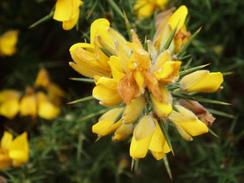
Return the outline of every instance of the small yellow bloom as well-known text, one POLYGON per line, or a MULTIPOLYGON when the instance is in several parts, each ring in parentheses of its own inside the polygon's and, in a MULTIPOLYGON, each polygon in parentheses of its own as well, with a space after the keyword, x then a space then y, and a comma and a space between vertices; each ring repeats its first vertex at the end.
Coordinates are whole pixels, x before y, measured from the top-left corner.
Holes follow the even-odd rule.
POLYGON ((25 132, 18 136, 14 139, 13 138, 12 134, 8 133, 10 132, 5 131, 3 136, 1 140, 0 155, 0 169, 4 169, 9 167, 12 166, 18 167, 27 162, 29 158, 29 148, 27 136, 27 133, 25 132))
POLYGON ((0 115, 4 116, 10 119, 14 118, 17 114, 19 110, 19 103, 20 93, 14 90, 4 90, 0 92, 0 115))
POLYGON ((170 152, 170 149, 161 130, 157 121, 149 115, 142 117, 140 121, 138 123, 134 131, 130 147, 130 155, 133 159, 137 159, 144 158, 149 150, 151 151, 154 157, 158 160, 163 158, 166 153, 170 152))
POLYGON ((162 9, 167 5, 168 1, 169 0, 137 0, 134 6, 134 9, 137 14, 138 18, 143 18, 151 16, 154 12, 154 11, 158 9, 162 9))
POLYGON ((52 120, 56 118, 60 113, 60 108, 51 102, 48 97, 44 93, 40 92, 38 92, 36 97, 37 103, 37 110, 38 116, 44 119, 48 120, 52 120))
POLYGON ((220 72, 210 72, 207 70, 199 70, 185 76, 180 80, 180 88, 185 91, 188 92, 200 92, 207 93, 216 92, 220 87, 223 82, 223 74, 220 72))
POLYGON ((186 42, 187 42, 190 36, 190 34, 187 30, 185 23, 188 14, 188 10, 186 6, 182 5, 176 11, 172 12, 172 10, 169 10, 158 15, 156 22, 156 29, 157 29, 156 33, 154 37, 154 44, 159 51, 162 47, 164 47, 169 38, 171 33, 175 30, 176 30, 173 40, 170 45, 169 48, 170 52, 178 53, 186 42))
POLYGON ((169 115, 169 119, 173 122, 181 136, 186 140, 193 140, 192 136, 197 136, 208 132, 208 128, 206 125, 206 124, 199 120, 195 114, 189 110, 179 105, 175 105, 175 109, 176 107, 177 111, 171 111, 173 112, 169 115))
POLYGON ((97 134, 99 136, 104 136, 109 134, 116 130, 121 124, 121 120, 119 120, 120 115, 122 114, 123 108, 116 108, 112 109, 107 112, 100 117, 98 122, 92 126, 92 132, 97 134))
POLYGON ((46 69, 42 68, 42 70, 41 68, 37 75, 37 77, 35 81, 35 87, 39 87, 48 88, 48 87, 50 84, 50 80, 49 75, 46 69))
POLYGON ((10 30, 6 32, 0 36, 0 56, 10 56, 14 54, 15 54, 16 50, 16 46, 18 39, 18 31, 14 30, 10 30))
POLYGON ((28 94, 22 97, 22 99, 20 101, 20 115, 23 116, 32 116, 34 119, 37 115, 37 104, 36 97, 34 93, 29 93, 31 94, 28 94))
POLYGON ((53 19, 62 22, 63 29, 65 30, 69 30, 73 28, 77 23, 77 22, 79 19, 80 11, 80 7, 83 3, 83 1, 81 0, 57 0, 56 4, 55 5, 55 9, 53 19))

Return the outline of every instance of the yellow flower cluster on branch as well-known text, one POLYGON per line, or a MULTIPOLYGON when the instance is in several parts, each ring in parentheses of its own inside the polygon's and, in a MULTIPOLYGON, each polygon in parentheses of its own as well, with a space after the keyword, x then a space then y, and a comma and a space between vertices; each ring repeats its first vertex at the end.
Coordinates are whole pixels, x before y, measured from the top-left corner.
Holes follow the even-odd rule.
POLYGON ((172 123, 183 138, 187 140, 193 140, 193 137, 209 132, 207 124, 211 124, 214 118, 203 106, 196 101, 186 99, 183 101, 173 94, 176 92, 190 96, 197 93, 209 93, 218 91, 223 83, 223 75, 219 72, 210 72, 207 70, 196 70, 184 76, 180 75, 182 62, 177 56, 189 39, 191 35, 187 30, 185 23, 188 14, 188 10, 186 6, 181 6, 176 11, 170 10, 162 13, 158 16, 156 24, 157 28, 153 41, 147 41, 147 48, 146 50, 134 30, 131 30, 131 41, 126 40, 119 32, 110 27, 109 21, 103 18, 95 20, 91 25, 90 32, 90 43, 78 43, 73 45, 70 49, 70 53, 74 62, 70 62, 70 66, 82 75, 94 79, 95 83, 92 94, 94 98, 100 101, 101 105, 113 107, 100 117, 97 123, 92 126, 92 131, 100 137, 114 133, 112 139, 116 141, 125 139, 131 136, 130 152, 130 156, 134 159, 144 158, 150 150, 154 158, 159 160, 172 150, 164 132, 162 128, 165 124, 172 123))
POLYGON ((12 134, 6 131, 5 131, 1 140, 0 153, 0 169, 4 169, 12 166, 16 167, 20 166, 24 164, 28 161, 29 157, 29 148, 27 136, 27 133, 25 132, 18 136, 14 139, 12 134))
POLYGON ((44 119, 50 120, 54 119, 59 115, 60 111, 60 106, 61 100, 64 96, 64 92, 54 83, 50 81, 48 73, 45 69, 41 69, 39 72, 33 87, 27 87, 25 94, 21 96, 20 92, 13 90, 4 90, 0 92, 0 115, 4 116, 10 119, 14 118, 18 113, 22 116, 32 116, 30 117, 35 118, 38 116, 44 119))

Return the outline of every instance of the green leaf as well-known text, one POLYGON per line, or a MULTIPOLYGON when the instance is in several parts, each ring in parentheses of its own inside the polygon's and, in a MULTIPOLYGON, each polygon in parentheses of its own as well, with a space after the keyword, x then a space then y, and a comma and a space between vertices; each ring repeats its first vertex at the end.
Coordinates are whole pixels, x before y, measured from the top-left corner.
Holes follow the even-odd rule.
POLYGON ((47 21, 53 17, 54 13, 54 11, 51 11, 50 13, 37 21, 31 25, 30 24, 29 29, 33 28, 47 21))
POLYGON ((95 99, 94 98, 93 96, 90 96, 86 97, 72 101, 67 104, 74 104, 83 102, 91 100, 95 99))
POLYGON ((172 172, 171 173, 171 168, 170 168, 167 156, 166 154, 163 159, 164 164, 167 172, 171 180, 173 179, 172 172))
POLYGON ((86 78, 70 78, 70 80, 83 82, 90 83, 95 83, 94 79, 86 78))

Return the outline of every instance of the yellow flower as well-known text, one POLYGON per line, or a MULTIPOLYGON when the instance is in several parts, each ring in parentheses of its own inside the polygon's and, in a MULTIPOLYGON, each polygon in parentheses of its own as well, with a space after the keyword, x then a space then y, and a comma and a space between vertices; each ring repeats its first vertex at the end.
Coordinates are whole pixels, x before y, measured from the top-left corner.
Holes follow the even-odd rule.
POLYGON ((20 93, 14 90, 4 90, 0 92, 0 115, 4 116, 10 119, 14 118, 17 114, 19 110, 19 103, 20 93))
POLYGON ((169 119, 173 122, 181 136, 185 139, 188 140, 193 140, 192 136, 197 136, 208 132, 208 128, 206 125, 206 124, 199 120, 195 114, 189 110, 179 105, 175 105, 175 107, 177 110, 178 111, 174 111, 169 115, 169 119))
POLYGON ((27 93, 27 95, 23 96, 21 100, 20 101, 20 115, 23 116, 32 116, 34 119, 37 115, 37 103, 35 94, 31 92, 27 93))
POLYGON ((188 92, 200 92, 207 93, 216 92, 220 87, 223 82, 223 74, 220 72, 210 72, 207 70, 198 70, 200 71, 196 71, 185 76, 180 80, 180 88, 185 91, 188 92))
POLYGON ((63 29, 65 30, 69 30, 73 28, 77 23, 79 19, 80 11, 80 7, 83 3, 83 1, 81 0, 57 0, 56 4, 55 5, 55 9, 53 18, 54 20, 62 22, 63 29))
POLYGON ((52 120, 56 118, 60 113, 60 108, 51 102, 49 98, 42 92, 38 92, 36 97, 37 103, 37 110, 38 116, 44 119, 48 120, 52 120))
POLYGON ((6 32, 0 36, 0 56, 10 56, 14 54, 15 54, 16 50, 16 46, 18 39, 18 31, 14 30, 10 30, 6 32))
POLYGON ((28 161, 29 157, 29 148, 27 136, 27 133, 25 132, 18 136, 14 139, 13 138, 12 134, 6 131, 5 131, 3 136, 1 140, 0 155, 0 169, 4 169, 9 167, 12 166, 16 167, 20 166, 24 164, 28 161))
POLYGON ((121 124, 121 120, 120 122, 119 118, 123 110, 123 108, 115 108, 113 109, 112 109, 107 112, 100 117, 98 122, 92 126, 92 130, 94 134, 95 133, 100 136, 104 136, 109 134, 116 130, 121 124))
POLYGON ((188 32, 185 24, 186 18, 188 14, 188 10, 186 6, 182 5, 173 13, 171 9, 158 15, 156 22, 156 33, 154 37, 154 43, 156 47, 158 50, 162 49, 165 45, 169 38, 171 33, 175 30, 176 31, 173 40, 169 46, 169 50, 172 52, 178 53, 189 38, 190 36, 190 32, 188 32))
POLYGON ((168 1, 169 0, 137 0, 134 6, 134 9, 138 17, 139 18, 143 18, 151 16, 154 12, 154 11, 158 9, 162 9, 167 5, 168 1))
POLYGON ((142 117, 135 128, 132 139, 130 147, 130 156, 134 159, 144 158, 149 150, 151 151, 154 157, 158 160, 163 158, 166 153, 170 152, 170 149, 161 130, 157 121, 149 115, 142 117))

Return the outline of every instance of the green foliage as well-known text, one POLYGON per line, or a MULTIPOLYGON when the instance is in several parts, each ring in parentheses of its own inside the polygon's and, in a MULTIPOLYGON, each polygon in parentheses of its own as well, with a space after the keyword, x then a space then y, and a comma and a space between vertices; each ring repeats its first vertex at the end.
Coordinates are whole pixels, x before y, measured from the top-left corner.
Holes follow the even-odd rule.
MULTIPOLYGON (((243 13, 244 5, 244 0, 182 0, 178 1, 171 1, 170 5, 177 5, 185 4, 189 7, 190 15, 188 24, 191 31, 194 32, 203 27, 189 47, 191 55, 191 66, 211 63, 208 69, 234 73, 225 77, 224 89, 222 94, 218 94, 217 99, 230 102, 232 106, 218 106, 211 104, 206 106, 217 111, 222 111, 231 118, 226 118, 219 114, 212 129, 220 138, 216 138, 210 134, 196 138, 191 143, 182 141, 173 128, 169 127, 169 132, 174 136, 172 140, 175 156, 170 155, 168 158, 173 176, 173 182, 192 182, 197 181, 201 183, 211 182, 216 183, 238 183, 244 181, 244 143, 243 139, 244 133, 244 100, 243 96, 244 74, 244 51, 243 47, 244 37, 244 17, 243 13)), ((130 159, 128 155, 129 142, 114 143, 107 137, 96 141, 96 137, 91 132, 91 126, 104 109, 94 101, 87 101, 73 105, 63 105, 62 115, 57 120, 50 122, 37 119, 32 125, 31 119, 15 119, 11 121, 1 118, 1 128, 5 129, 14 124, 18 132, 28 129, 30 134, 31 157, 29 163, 19 168, 14 168, 3 171, 2 175, 11 183, 72 182, 83 183, 124 182, 138 182, 142 183, 171 182, 168 176, 162 161, 157 162, 150 157, 140 161, 138 169, 134 172, 130 171, 130 159)), ((80 77, 67 65, 70 58, 68 50, 72 44, 80 41, 89 40, 89 31, 90 23, 96 18, 105 17, 112 21, 112 26, 128 37, 128 30, 135 27, 142 40, 152 36, 155 29, 153 17, 142 20, 137 20, 132 8, 134 1, 130 0, 85 0, 82 8, 78 27, 68 32, 62 31, 60 23, 50 19, 30 29, 28 27, 38 20, 50 13, 54 5, 54 1, 48 0, 0 0, 0 33, 12 28, 20 30, 17 54, 11 57, 0 57, 0 89, 12 88, 24 91, 25 87, 32 84, 39 68, 43 66, 49 70, 54 81, 63 87, 68 95, 66 102, 90 95, 92 83, 83 83, 67 79, 73 77, 80 77)), ((211 98, 212 94, 206 97, 211 98)), ((189 60, 186 55, 185 60, 189 60)))

